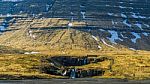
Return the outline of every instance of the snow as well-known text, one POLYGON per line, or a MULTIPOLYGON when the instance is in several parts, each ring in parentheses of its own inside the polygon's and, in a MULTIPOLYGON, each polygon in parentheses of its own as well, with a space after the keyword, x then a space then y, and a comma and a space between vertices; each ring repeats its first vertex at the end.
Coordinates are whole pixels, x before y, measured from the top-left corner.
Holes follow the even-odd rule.
POLYGON ((73 23, 74 18, 72 16, 71 20, 73 23))
POLYGON ((67 73, 67 72, 66 69, 62 74, 64 77, 67 73))
POLYGON ((122 33, 120 33, 123 38, 127 38, 129 37, 125 37, 122 33))
POLYGON ((126 8, 133 9, 133 7, 129 7, 119 6, 119 8, 124 9, 126 8))
POLYGON ((85 12, 81 11, 81 13, 84 20, 85 18, 85 12))
POLYGON ((112 25, 116 24, 115 23, 112 19, 112 25))
POLYGON ((100 49, 103 47, 99 46, 97 47, 100 49))
POLYGON ((143 29, 142 28, 142 24, 139 23, 135 23, 137 24, 133 24, 135 25, 141 29, 142 31, 143 29))
POLYGON ((71 12, 69 13, 72 15, 75 13, 71 12))
POLYGON ((120 15, 116 14, 113 16, 117 16, 116 17, 120 15))
POLYGON ((72 27, 73 25, 74 24, 70 23, 69 22, 68 27, 72 27))
POLYGON ((129 7, 131 9, 135 9, 133 7, 129 7))
POLYGON ((104 39, 101 39, 104 45, 105 44, 107 46, 115 48, 113 46, 106 43, 104 39))
POLYGON ((23 54, 39 54, 41 52, 26 52, 23 54))
POLYGON ((127 19, 122 22, 129 27, 131 27, 131 24, 127 23, 127 19))
POLYGON ((6 16, 9 17, 12 15, 8 13, 6 16))
POLYGON ((48 11, 50 7, 50 5, 46 4, 46 11, 48 11))
POLYGON ((119 22, 116 22, 112 20, 112 25, 114 25, 118 23, 119 22))
POLYGON ((148 36, 148 33, 144 32, 143 34, 146 36, 148 36))
POLYGON ((5 30, 5 27, 4 26, 0 26, 0 30, 5 30))
POLYGON ((106 13, 110 16, 112 16, 114 14, 112 13, 106 13))
POLYGON ((41 52, 31 52, 31 54, 39 54, 41 52))
POLYGON ((29 52, 25 52, 24 54, 31 54, 29 52))
POLYGON ((138 33, 132 32, 131 32, 135 37, 135 38, 130 40, 134 43, 136 43, 137 39, 140 39, 141 37, 138 33))
POLYGON ((88 32, 92 31, 90 30, 92 29, 88 29, 88 32))
POLYGON ((30 30, 29 29, 29 33, 32 33, 34 31, 30 30))
POLYGON ((137 13, 132 13, 131 17, 132 16, 134 18, 138 18, 145 19, 146 17, 145 16, 137 15, 135 14, 137 13))
POLYGON ((136 51, 136 49, 132 48, 128 48, 131 50, 136 51))
POLYGON ((31 35, 33 36, 31 37, 35 39, 36 37, 36 35, 31 35))
MULTIPOLYGON (((133 3, 128 3, 131 4, 135 4, 133 3)), ((131 1, 132 0, 130 0, 130 1, 131 1)))
POLYGON ((143 24, 147 27, 150 27, 148 24, 143 24))
POLYGON ((118 2, 122 4, 123 3, 125 2, 118 2))
POLYGON ((132 13, 132 17, 134 18, 138 18, 138 16, 134 13, 132 13))
POLYGON ((112 43, 116 44, 115 40, 119 40, 118 39, 122 41, 124 41, 122 39, 118 37, 118 33, 115 31, 109 31, 111 30, 108 31, 111 35, 110 39, 108 36, 108 38, 112 43))
POLYGON ((120 6, 118 7, 122 9, 126 8, 127 7, 120 6))
POLYGON ((147 18, 144 16, 138 16, 139 18, 143 19, 147 18))
POLYGON ((92 35, 92 38, 97 41, 99 41, 98 38, 92 35))
POLYGON ((29 33, 29 36, 32 37, 32 34, 29 33))
POLYGON ((80 5, 81 9, 82 8, 86 6, 80 5))
POLYGON ((111 6, 107 4, 106 6, 109 7, 107 6, 111 6))
POLYGON ((106 30, 102 29, 98 29, 103 32, 106 30))
POLYGON ((121 17, 126 18, 128 17, 124 14, 122 13, 121 13, 121 17))

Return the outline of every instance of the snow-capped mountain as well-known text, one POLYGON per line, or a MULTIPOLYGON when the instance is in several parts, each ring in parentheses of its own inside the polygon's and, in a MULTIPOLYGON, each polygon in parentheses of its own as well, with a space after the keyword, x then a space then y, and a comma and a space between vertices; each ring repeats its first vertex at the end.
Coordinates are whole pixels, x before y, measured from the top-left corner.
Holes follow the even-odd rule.
MULTIPOLYGON (((11 18, 16 22, 9 25, 8 29, 13 29, 14 27, 20 30, 16 30, 12 32, 15 33, 18 31, 22 31, 22 29, 26 29, 30 31, 25 31, 21 32, 27 33, 25 38, 36 39, 35 42, 43 42, 50 45, 55 47, 59 45, 59 46, 63 47, 67 44, 72 44, 85 48, 88 46, 88 48, 101 49, 105 46, 113 48, 117 47, 119 45, 126 47, 133 50, 139 49, 146 50, 150 50, 150 1, 146 0, 145 1, 137 0, 41 0, 29 0, 25 0, 20 2, 20 0, 16 2, 16 0, 4 0, 0 4, 0 12, 1 16, 6 15, 9 13, 11 17, 11 15, 18 15, 27 14, 29 18, 11 18), (49 29, 51 27, 59 28, 58 31, 49 29), (67 30, 69 26, 70 30, 69 34, 67 30), (6 2, 4 1, 11 1, 13 2, 6 2), (79 25, 73 25, 77 23, 79 25), (36 31, 41 31, 37 33, 36 31), (20 25, 22 26, 17 26, 20 25), (28 32, 31 31, 33 32, 28 32), (66 40, 69 39, 71 40, 66 40)), ((7 40, 2 40, 1 43, 6 44, 7 40)), ((10 43, 13 41, 9 39, 10 43)), ((3 34, 0 37, 3 38, 3 34)), ((1 30, 3 29, 1 26, 1 30)))

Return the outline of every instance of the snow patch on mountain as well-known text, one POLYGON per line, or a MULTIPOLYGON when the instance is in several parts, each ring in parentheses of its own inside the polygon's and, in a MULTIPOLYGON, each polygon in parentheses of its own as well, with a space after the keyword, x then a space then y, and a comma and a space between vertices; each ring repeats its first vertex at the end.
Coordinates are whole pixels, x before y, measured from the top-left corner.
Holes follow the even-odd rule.
POLYGON ((133 12, 131 16, 134 18, 138 18, 138 16, 134 13, 133 12))
POLYGON ((124 40, 118 37, 118 33, 115 31, 108 30, 110 31, 108 31, 111 35, 110 39, 109 37, 107 37, 112 43, 117 44, 115 41, 115 40, 119 40, 122 41, 124 40))
POLYGON ((128 48, 131 50, 136 51, 136 49, 132 48, 128 48))
POLYGON ((142 16, 138 14, 137 16, 137 14, 132 12, 132 15, 130 15, 134 18, 146 19, 145 18, 147 17, 143 16, 142 16))
POLYGON ((26 52, 23 54, 39 54, 41 52, 26 52))
POLYGON ((106 30, 102 29, 98 29, 103 32, 106 30))
POLYGON ((110 16, 112 16, 114 14, 112 13, 106 13, 110 16))
POLYGON ((99 46, 97 47, 100 49, 103 47, 99 46))
POLYGON ((6 29, 5 28, 4 26, 0 26, 0 30, 2 31, 6 29))
POLYGON ((126 26, 131 27, 132 25, 128 23, 127 24, 127 19, 122 22, 126 25, 126 26))
POLYGON ((148 36, 148 33, 144 32, 143 34, 146 36, 148 36))
POLYGON ((92 35, 92 38, 97 41, 99 41, 98 38, 92 35))
POLYGON ((140 39, 141 37, 138 33, 132 32, 130 33, 135 36, 135 38, 130 40, 134 43, 136 43, 137 39, 140 39))
POLYGON ((126 18, 128 17, 124 14, 122 13, 121 13, 121 17, 126 18))
POLYGON ((103 43, 104 44, 107 46, 114 48, 114 46, 107 44, 104 39, 101 39, 101 40, 103 43))
POLYGON ((127 38, 129 37, 125 37, 121 32, 120 34, 122 38, 127 38))
POLYGON ((150 27, 150 25, 146 24, 144 24, 146 27, 150 27))
POLYGON ((85 12, 81 11, 82 17, 84 20, 85 18, 85 12))
POLYGON ((142 31, 143 29, 142 28, 142 24, 139 23, 135 23, 137 24, 133 24, 135 25, 141 29, 142 31))

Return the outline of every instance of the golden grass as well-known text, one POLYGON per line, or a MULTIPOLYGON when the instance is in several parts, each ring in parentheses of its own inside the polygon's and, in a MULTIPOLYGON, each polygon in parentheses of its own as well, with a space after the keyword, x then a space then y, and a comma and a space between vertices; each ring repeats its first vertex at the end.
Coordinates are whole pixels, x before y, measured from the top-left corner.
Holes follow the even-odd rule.
MULTIPOLYGON (((102 51, 94 51, 91 53, 87 53, 90 54, 96 54, 102 56, 106 56, 114 58, 115 61, 113 66, 112 67, 112 72, 109 71, 108 68, 110 61, 107 60, 102 62, 90 64, 82 66, 78 66, 78 68, 90 69, 91 68, 97 68, 95 69, 102 68, 107 70, 103 76, 96 76, 93 78, 119 78, 138 79, 143 79, 150 78, 150 56, 149 58, 150 53, 147 51, 137 51, 136 54, 132 51, 124 51, 120 52, 110 51, 110 53, 105 53, 102 51), (126 53, 129 52, 128 54, 126 53)), ((47 57, 57 55, 62 55, 60 50, 59 52, 53 50, 48 53, 45 51, 43 55, 33 55, 15 54, 1 54, 0 57, 0 74, 14 75, 21 76, 35 76, 41 78, 62 78, 62 77, 45 74, 40 72, 39 68, 41 64, 41 61, 40 61, 43 57, 47 57)), ((70 53, 68 49, 68 54, 66 55, 75 56, 85 56, 85 53, 89 51, 84 51, 70 50, 70 53), (75 54, 76 52, 76 55, 75 54)))
MULTIPOLYGON (((41 58, 43 58, 43 56, 41 55, 31 55, 15 54, 1 54, 0 57, 0 76, 3 75, 8 75, 18 77, 15 79, 19 79, 22 76, 27 77, 34 76, 40 78, 62 78, 61 76, 57 76, 46 74, 40 72, 41 58)), ((6 77, 2 78, 0 79, 6 79, 4 78, 6 77)), ((13 77, 12 79, 14 79, 13 77)))
MULTIPOLYGON (((68 21, 60 19, 47 19, 41 20, 37 19, 32 21, 34 22, 30 22, 30 20, 18 20, 17 24, 15 24, 16 28, 20 29, 21 30, 7 32, 3 33, 4 34, 0 36, 0 43, 1 45, 10 46, 14 48, 17 48, 25 50, 33 51, 37 51, 44 55, 27 55, 12 53, 14 54, 5 54, 0 53, 0 74, 7 74, 14 75, 12 74, 27 75, 39 75, 44 77, 42 78, 47 78, 56 77, 46 74, 40 73, 39 69, 40 65, 40 61, 43 56, 55 56, 59 55, 78 56, 95 55, 112 57, 115 61, 114 65, 112 67, 112 72, 108 71, 101 77, 108 78, 122 78, 137 79, 141 79, 150 78, 150 52, 148 51, 133 51, 126 49, 128 48, 122 47, 119 48, 115 46, 121 46, 119 45, 112 45, 117 48, 112 48, 105 45, 101 42, 99 42, 99 45, 103 48, 99 50, 93 49, 91 49, 96 47, 87 48, 84 46, 86 46, 85 42, 89 42, 91 46, 95 43, 94 39, 90 38, 91 35, 85 32, 79 31, 70 30, 66 32, 63 36, 62 33, 67 30, 60 31, 60 30, 55 31, 56 35, 50 42, 51 44, 46 45, 43 41, 47 41, 48 37, 47 38, 48 34, 47 33, 38 38, 41 38, 37 40, 33 39, 27 36, 26 37, 27 31, 28 28, 29 30, 29 24, 33 27, 38 27, 36 28, 43 27, 67 25, 68 21), (75 39, 75 43, 79 45, 77 47, 74 43, 74 45, 72 45, 72 41, 70 37, 70 32, 76 32, 73 34, 78 34, 72 38, 75 39), (52 24, 50 24, 50 21, 52 21, 52 24), (52 44, 55 44, 55 46, 51 45, 52 44), (61 37, 62 36, 60 41, 59 38, 61 37)), ((107 68, 109 63, 109 61, 105 61, 100 63, 95 64, 91 64, 79 67, 80 68, 86 68, 84 69, 91 68, 107 68)), ((84 25, 84 23, 82 22, 74 22, 73 24, 78 26, 80 25, 84 25)), ((8 49, 8 51, 11 51, 11 49, 8 49)), ((2 49, 7 50, 6 48, 4 49, 4 48, 2 49)))

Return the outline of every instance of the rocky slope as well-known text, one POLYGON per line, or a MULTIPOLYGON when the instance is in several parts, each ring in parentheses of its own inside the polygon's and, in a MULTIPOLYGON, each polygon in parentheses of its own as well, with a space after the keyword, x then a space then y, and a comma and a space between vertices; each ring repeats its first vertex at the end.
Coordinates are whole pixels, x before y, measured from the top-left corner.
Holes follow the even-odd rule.
POLYGON ((150 25, 149 5, 149 1, 143 1, 139 0, 135 1, 100 1, 96 0, 92 1, 86 0, 79 1, 61 0, 56 0, 52 1, 46 0, 39 4, 39 0, 34 1, 30 1, 24 0, 26 1, 12 2, 0 2, 3 4, 1 8, 5 8, 4 5, 13 4, 15 10, 11 13, 18 14, 16 10, 23 11, 22 15, 30 13, 36 15, 30 18, 10 18, 14 20, 9 20, 9 25, 8 29, 12 29, 14 31, 7 32, 0 36, 2 44, 6 45, 17 46, 23 47, 24 44, 26 46, 32 44, 44 45, 49 48, 76 48, 93 49, 97 50, 104 49, 103 46, 112 48, 121 45, 128 49, 137 50, 135 49, 142 50, 150 50, 150 46, 149 42, 150 34, 149 36, 150 30, 149 31, 150 25), (46 4, 49 4, 51 10, 45 11, 46 4), (35 16, 37 17, 44 17, 39 19, 34 19, 35 16), (43 19, 46 17, 53 17, 52 19, 48 18, 43 19), (70 28, 68 31, 68 24, 70 24, 70 28), (39 10, 35 10, 39 7, 42 8, 39 10), (21 3, 26 3, 23 7, 21 3), (30 9, 26 11, 22 8, 30 9), (34 8, 25 8, 27 7, 36 7, 34 8), (35 11, 37 13, 31 13, 35 11))
MULTIPOLYGON (((144 50, 150 50, 150 32, 149 28, 150 24, 149 5, 150 1, 132 0, 111 0, 107 1, 103 0, 44 0, 24 0, 22 1, 4 0, 0 2, 0 61, 0 78, 8 79, 41 78, 57 78, 57 76, 43 73, 41 73, 40 68, 47 64, 50 65, 52 64, 47 61, 40 61, 44 58, 46 59, 51 57, 62 56, 71 56, 76 57, 93 56, 111 58, 114 60, 111 70, 105 70, 105 73, 101 76, 97 77, 110 78, 118 78, 139 79, 143 79, 150 78, 150 69, 149 51, 144 50), (40 65, 44 63, 44 65, 40 65)), ((87 68, 98 69, 102 68, 105 69, 110 66, 107 66, 110 62, 106 60, 101 62, 80 66, 75 66, 78 68, 89 69, 87 68)), ((69 61, 72 62, 72 60, 69 61)))

